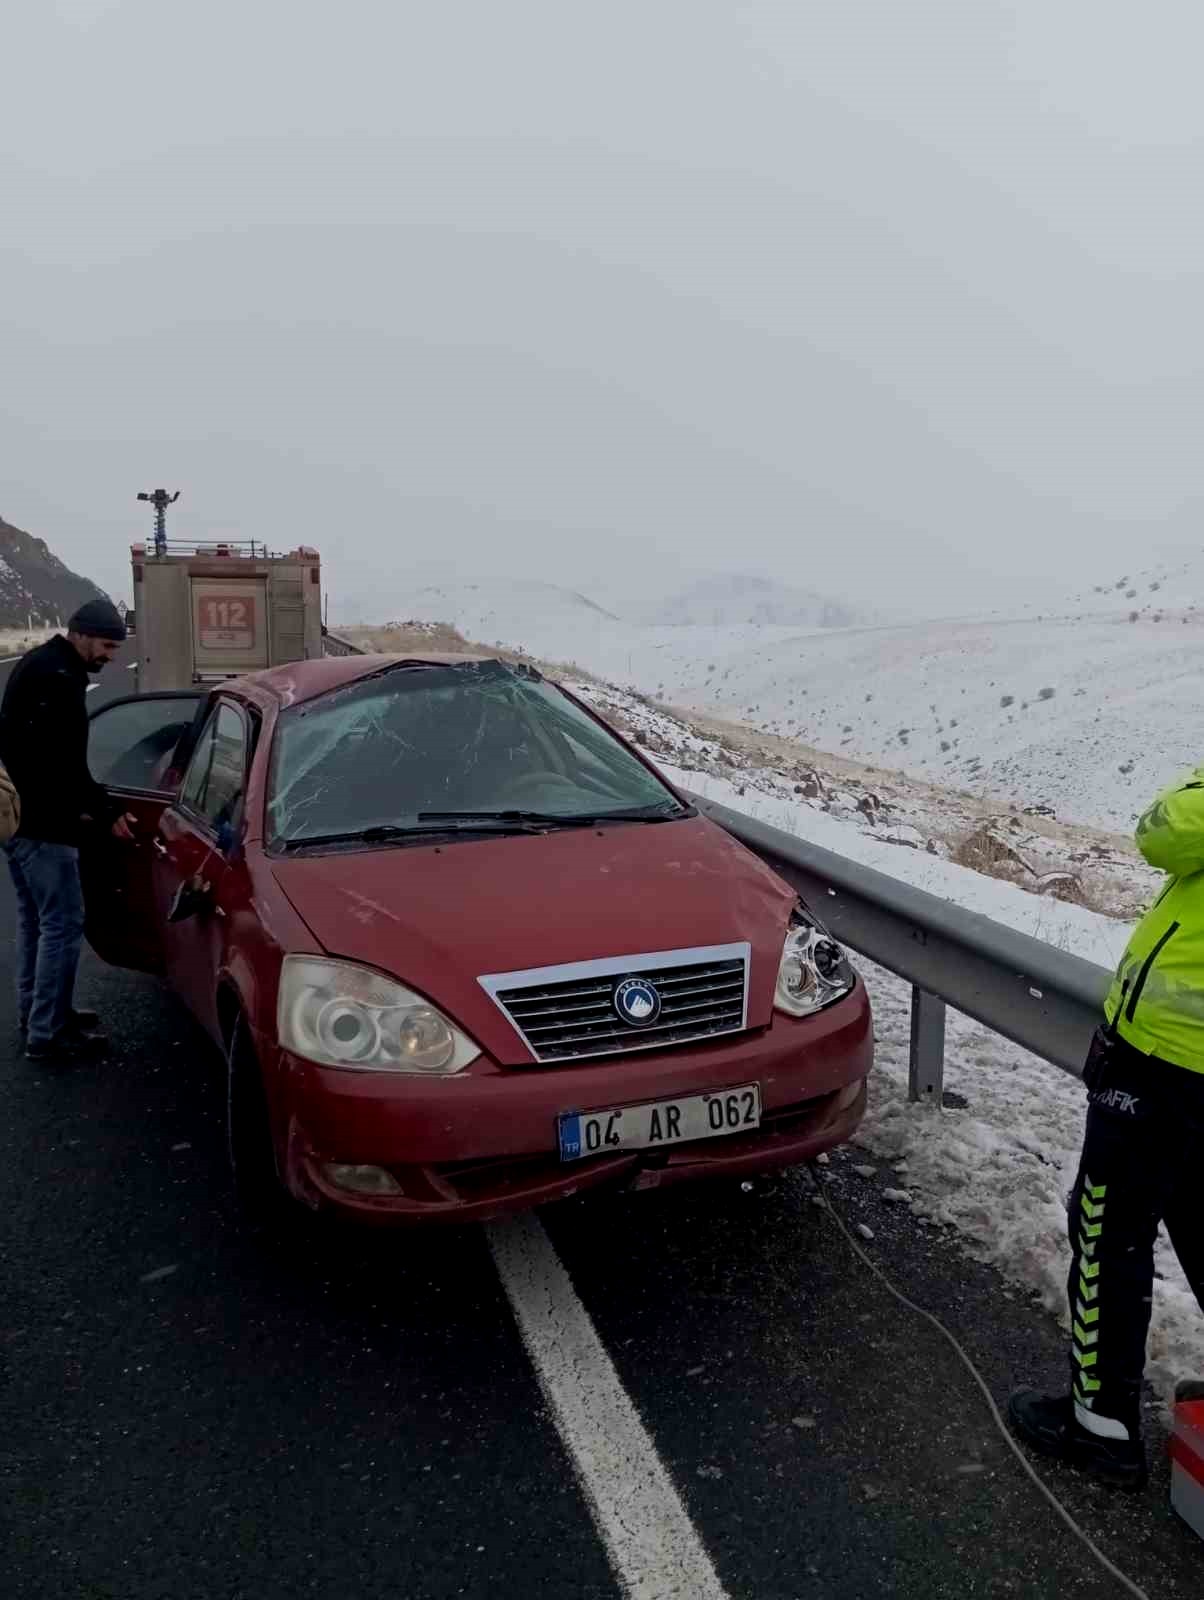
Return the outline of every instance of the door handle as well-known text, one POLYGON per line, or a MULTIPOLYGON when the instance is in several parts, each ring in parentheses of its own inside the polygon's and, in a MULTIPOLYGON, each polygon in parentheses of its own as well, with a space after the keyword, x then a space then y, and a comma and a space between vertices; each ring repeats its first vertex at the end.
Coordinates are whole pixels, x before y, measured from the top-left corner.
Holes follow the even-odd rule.
POLYGON ((169 854, 167 846, 160 837, 156 836, 151 841, 152 847, 159 856, 165 857, 169 854))

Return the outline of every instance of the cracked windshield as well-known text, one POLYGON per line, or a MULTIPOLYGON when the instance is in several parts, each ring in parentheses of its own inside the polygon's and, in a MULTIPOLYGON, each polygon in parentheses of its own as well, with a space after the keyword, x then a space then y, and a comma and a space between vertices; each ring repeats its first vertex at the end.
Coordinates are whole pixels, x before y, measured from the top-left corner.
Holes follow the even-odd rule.
POLYGON ((277 735, 268 806, 268 833, 275 846, 290 847, 381 832, 426 833, 445 827, 596 819, 644 813, 653 820, 682 810, 666 786, 565 695, 529 671, 489 662, 465 666, 398 669, 294 709, 281 718, 277 735))

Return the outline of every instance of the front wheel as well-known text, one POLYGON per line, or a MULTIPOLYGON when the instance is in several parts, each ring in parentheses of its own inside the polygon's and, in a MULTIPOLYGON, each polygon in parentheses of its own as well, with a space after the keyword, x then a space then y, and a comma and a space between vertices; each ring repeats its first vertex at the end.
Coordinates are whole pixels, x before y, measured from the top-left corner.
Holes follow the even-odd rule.
POLYGON ((227 1054, 227 1147, 235 1194, 240 1207, 252 1221, 262 1222, 277 1218, 293 1208, 278 1175, 262 1072, 245 1019, 240 1012, 232 1031, 227 1054))

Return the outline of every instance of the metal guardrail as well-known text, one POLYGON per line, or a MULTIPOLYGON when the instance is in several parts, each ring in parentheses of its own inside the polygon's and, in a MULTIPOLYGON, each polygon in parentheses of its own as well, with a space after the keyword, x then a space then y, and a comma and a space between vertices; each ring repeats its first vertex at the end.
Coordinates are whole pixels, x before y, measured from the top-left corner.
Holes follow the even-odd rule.
POLYGON ((1111 976, 1106 969, 853 861, 692 793, 690 800, 788 881, 835 936, 857 952, 909 981, 912 986, 910 1089, 912 1099, 940 1102, 942 1087, 946 1004, 1074 1075, 1079 1077, 1093 1030, 1098 1025, 1111 976))
POLYGON ((340 657, 366 654, 366 652, 350 641, 323 628, 323 654, 329 657, 340 657))

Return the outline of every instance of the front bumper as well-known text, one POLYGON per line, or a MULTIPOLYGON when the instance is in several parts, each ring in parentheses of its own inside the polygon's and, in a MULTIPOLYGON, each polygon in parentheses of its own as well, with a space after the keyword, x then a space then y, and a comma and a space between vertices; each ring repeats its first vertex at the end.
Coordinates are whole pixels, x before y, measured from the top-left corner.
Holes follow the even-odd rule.
POLYGON ((260 1041, 277 1128, 278 1159, 287 1188, 306 1205, 373 1222, 482 1221, 604 1185, 637 1190, 713 1176, 753 1173, 801 1163, 849 1139, 862 1118, 873 1047, 869 1002, 860 982, 847 998, 814 1017, 795 1020, 776 1015, 770 1028, 712 1042, 567 1066, 503 1068, 483 1056, 457 1077, 441 1079, 342 1071, 300 1060, 260 1041), (556 1125, 561 1113, 688 1096, 755 1080, 762 1086, 762 1125, 758 1130, 651 1151, 628 1151, 562 1164, 557 1154, 556 1125), (349 1192, 333 1183, 324 1169, 332 1162, 384 1166, 401 1187, 402 1194, 377 1198, 349 1192))

